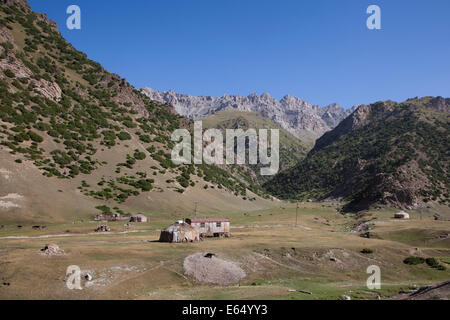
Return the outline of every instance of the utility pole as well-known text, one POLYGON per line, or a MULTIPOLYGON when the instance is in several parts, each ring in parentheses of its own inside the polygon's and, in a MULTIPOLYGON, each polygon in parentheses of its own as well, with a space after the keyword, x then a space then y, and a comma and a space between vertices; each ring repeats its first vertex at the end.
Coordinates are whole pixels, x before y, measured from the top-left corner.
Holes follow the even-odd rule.
POLYGON ((198 202, 195 202, 195 208, 194 212, 195 216, 197 216, 197 212, 198 202))
POLYGON ((295 225, 297 228, 298 220, 298 214, 299 204, 297 201, 296 212, 296 221, 295 225))

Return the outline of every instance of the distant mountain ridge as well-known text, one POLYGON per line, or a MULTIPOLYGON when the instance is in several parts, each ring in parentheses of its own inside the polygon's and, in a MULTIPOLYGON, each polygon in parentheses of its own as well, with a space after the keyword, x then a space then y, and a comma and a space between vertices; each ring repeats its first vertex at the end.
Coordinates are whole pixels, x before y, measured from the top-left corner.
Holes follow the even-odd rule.
POLYGON ((378 102, 371 105, 362 105, 332 131, 326 133, 316 141, 315 146, 305 159, 296 166, 280 173, 264 185, 267 190, 278 197, 285 199, 342 199, 346 202, 345 211, 358 211, 368 209, 373 205, 380 204, 405 209, 416 209, 431 205, 450 206, 450 170, 449 157, 450 147, 449 143, 450 131, 450 99, 439 97, 413 98, 399 104, 392 101, 378 102))
POLYGON ((346 110, 338 105, 333 104, 323 107, 313 105, 299 98, 287 95, 280 100, 273 98, 270 94, 266 93, 261 95, 251 94, 247 97, 236 95, 224 95, 223 97, 201 96, 194 96, 176 93, 173 91, 162 92, 154 90, 150 88, 145 88, 141 90, 153 100, 172 104, 177 112, 181 115, 191 119, 198 120, 226 109, 234 109, 238 111, 251 112, 258 112, 277 123, 285 130, 298 137, 304 132, 313 133, 317 138, 326 132, 331 130, 354 111, 356 107, 346 110))

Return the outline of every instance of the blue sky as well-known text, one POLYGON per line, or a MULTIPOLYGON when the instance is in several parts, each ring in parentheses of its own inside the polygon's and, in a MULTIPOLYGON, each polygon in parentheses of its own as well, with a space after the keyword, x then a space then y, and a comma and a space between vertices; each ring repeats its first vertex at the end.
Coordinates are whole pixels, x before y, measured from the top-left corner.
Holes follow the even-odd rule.
POLYGON ((56 21, 64 37, 76 47, 110 71, 120 75, 139 88, 146 86, 159 90, 168 90, 195 95, 221 96, 227 94, 269 93, 278 99, 287 94, 299 97, 314 104, 325 105, 336 102, 345 107, 389 99, 399 102, 410 97, 432 95, 450 96, 450 0, 391 0, 387 1, 371 0, 146 0, 115 0, 29 0, 33 10, 47 13, 48 17, 56 21), (66 29, 66 8, 72 4, 80 5, 82 13, 82 30, 71 30, 66 29), (366 26, 366 8, 372 4, 379 5, 382 13, 382 30, 368 30, 366 26))

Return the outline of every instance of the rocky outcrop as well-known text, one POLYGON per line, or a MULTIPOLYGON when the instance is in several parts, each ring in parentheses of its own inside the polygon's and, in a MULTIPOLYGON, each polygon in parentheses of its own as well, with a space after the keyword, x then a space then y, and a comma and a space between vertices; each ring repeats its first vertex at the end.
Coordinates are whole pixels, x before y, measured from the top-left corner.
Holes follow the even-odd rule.
MULTIPOLYGON (((0 47, 0 54, 6 56, 2 59, 0 59, 0 71, 10 70, 16 78, 22 78, 29 79, 33 85, 35 93, 58 102, 62 94, 62 90, 56 82, 48 81, 44 79, 36 80, 33 76, 33 72, 25 65, 21 59, 18 59, 13 51, 0 47)), ((3 26, 0 29, 0 43, 9 42, 14 49, 18 49, 11 31, 7 28, 3 26)), ((9 90, 16 90, 18 89, 12 88, 9 90)))
POLYGON ((29 5, 27 0, 0 0, 0 4, 1 3, 7 6, 17 6, 22 9, 26 12, 31 12, 31 9, 29 5))
POLYGON ((234 109, 238 111, 251 112, 258 112, 277 123, 284 129, 297 136, 303 131, 308 131, 314 133, 317 137, 334 128, 354 110, 346 110, 336 104, 334 104, 324 107, 314 106, 307 102, 298 98, 288 95, 278 101, 270 95, 266 93, 261 95, 253 94, 246 97, 237 95, 219 97, 203 96, 195 96, 179 94, 172 91, 162 92, 154 90, 150 88, 145 88, 141 90, 153 100, 172 104, 180 115, 196 120, 200 119, 225 109, 234 109))
POLYGON ((55 82, 51 82, 44 79, 40 79, 39 81, 33 81, 36 85, 35 89, 38 93, 46 98, 51 99, 55 101, 59 101, 61 97, 62 93, 62 91, 58 84, 55 82))

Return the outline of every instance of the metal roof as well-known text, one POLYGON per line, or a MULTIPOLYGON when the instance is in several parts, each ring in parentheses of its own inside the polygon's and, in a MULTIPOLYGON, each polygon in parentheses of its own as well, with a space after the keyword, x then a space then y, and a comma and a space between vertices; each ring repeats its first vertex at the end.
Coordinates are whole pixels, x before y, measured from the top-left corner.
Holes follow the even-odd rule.
POLYGON ((203 223, 226 222, 230 222, 230 219, 228 218, 207 218, 203 219, 186 219, 186 220, 191 222, 192 223, 203 223))

